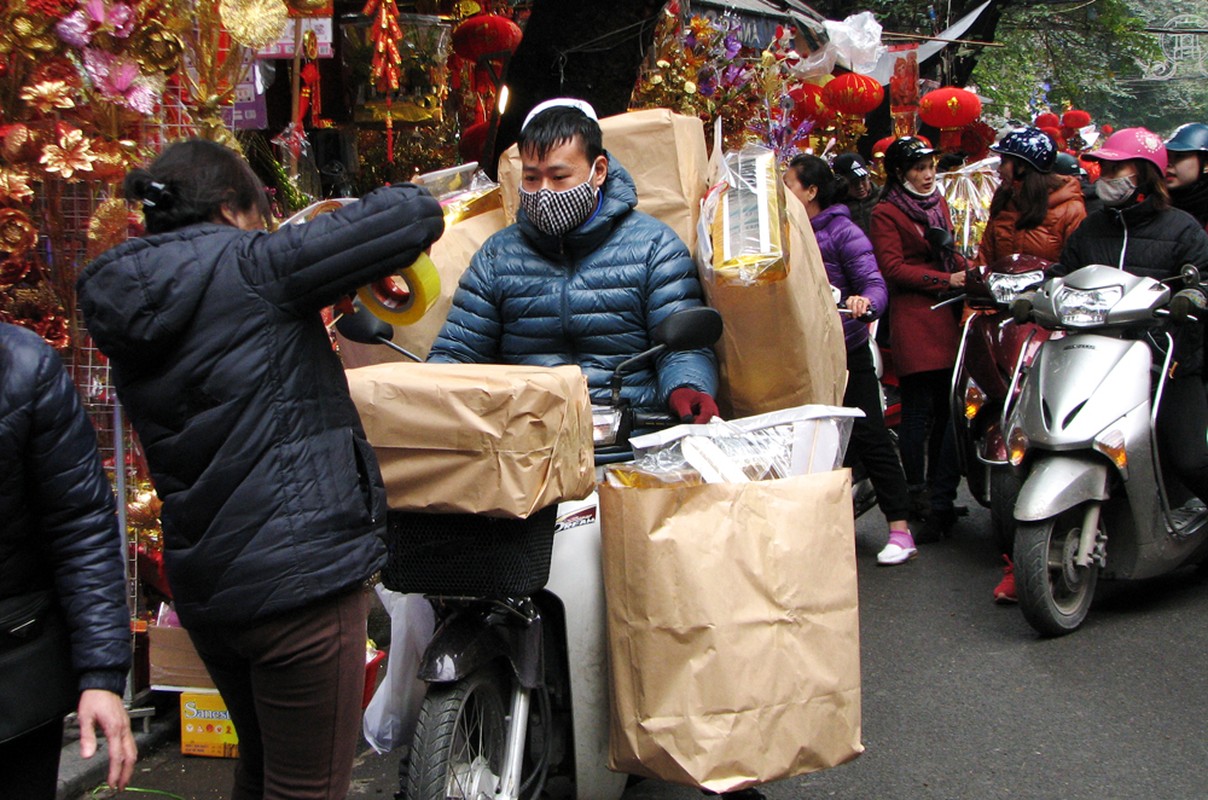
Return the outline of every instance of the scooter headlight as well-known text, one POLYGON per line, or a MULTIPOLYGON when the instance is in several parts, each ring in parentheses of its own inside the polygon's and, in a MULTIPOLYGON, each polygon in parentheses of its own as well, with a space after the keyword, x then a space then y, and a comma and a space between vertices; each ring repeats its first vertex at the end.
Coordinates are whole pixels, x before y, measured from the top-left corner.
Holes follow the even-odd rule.
POLYGON ((1003 305, 1008 305, 1015 300, 1018 295, 1025 290, 1044 281, 1044 274, 1041 270, 1015 274, 997 273, 990 273, 987 277, 987 284, 996 302, 1003 305))
POLYGON ((1110 310, 1123 296, 1123 286, 1111 286, 1090 290, 1077 289, 1067 285, 1060 288, 1054 297, 1053 306, 1062 325, 1073 327, 1083 327, 1103 324, 1110 310))
POLYGON ((1128 459, 1124 434, 1118 429, 1113 428, 1103 432, 1096 437, 1092 443, 1093 449, 1109 458, 1123 474, 1127 475, 1128 459))
POLYGON ((985 404, 987 399, 986 395, 972 379, 968 379, 964 395, 964 414, 966 419, 971 421, 976 418, 981 409, 985 404))
POLYGON ((1010 432, 1008 439, 1008 459, 1011 465, 1016 466, 1021 465, 1026 455, 1030 442, 1023 430, 1018 427, 1014 427, 1010 432))

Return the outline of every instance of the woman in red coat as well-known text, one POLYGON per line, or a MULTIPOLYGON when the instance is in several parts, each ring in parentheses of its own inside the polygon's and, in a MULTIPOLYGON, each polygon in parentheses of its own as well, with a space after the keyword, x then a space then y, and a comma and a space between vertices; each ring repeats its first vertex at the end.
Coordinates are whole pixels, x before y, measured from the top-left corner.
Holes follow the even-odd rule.
POLYGON ((900 137, 887 148, 885 156, 886 185, 881 200, 872 211, 870 236, 876 257, 890 291, 889 318, 893 362, 901 384, 902 421, 899 431, 903 467, 917 508, 930 484, 925 524, 915 539, 920 542, 935 541, 947 534, 955 522, 954 502, 960 478, 949 414, 948 394, 960 336, 959 321, 960 305, 951 304, 932 311, 930 306, 964 286, 965 272, 951 254, 933 248, 925 238, 930 227, 952 232, 949 210, 937 184, 935 151, 916 137, 900 137))

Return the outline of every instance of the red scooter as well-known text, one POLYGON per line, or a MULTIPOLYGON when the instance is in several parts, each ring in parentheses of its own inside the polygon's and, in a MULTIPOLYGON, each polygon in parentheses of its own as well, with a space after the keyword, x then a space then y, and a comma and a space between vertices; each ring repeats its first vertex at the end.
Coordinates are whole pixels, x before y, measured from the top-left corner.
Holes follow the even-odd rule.
POLYGON ((1010 552, 1014 530, 1013 508, 1021 484, 1009 465, 1004 422, 1020 391, 1020 379, 1042 343, 1054 334, 1032 323, 1017 324, 1012 317, 1008 306, 1023 290, 1042 283, 1050 262, 1033 256, 1015 254, 1000 259, 988 266, 968 271, 964 299, 969 312, 964 325, 954 373, 951 396, 953 421, 961 470, 966 477, 971 494, 982 505, 990 509, 994 538, 1004 552, 1010 552))

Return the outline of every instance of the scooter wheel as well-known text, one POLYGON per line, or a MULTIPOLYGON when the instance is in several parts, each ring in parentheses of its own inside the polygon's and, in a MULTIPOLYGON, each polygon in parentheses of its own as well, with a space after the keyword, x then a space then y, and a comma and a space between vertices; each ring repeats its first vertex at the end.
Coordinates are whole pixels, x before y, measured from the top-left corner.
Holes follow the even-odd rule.
POLYGON ((1030 625, 1043 636, 1062 636, 1073 632, 1081 626, 1090 608, 1100 569, 1096 563, 1084 568, 1075 563, 1086 504, 1080 504, 1040 523, 1020 523, 1016 529, 1014 553, 1014 572, 1020 608, 1030 625))
POLYGON ((510 694, 510 684, 502 673, 487 668, 455 683, 431 686, 422 705, 411 747, 408 773, 403 795, 406 800, 444 800, 448 798, 473 798, 494 796, 502 773, 506 746, 506 719, 505 698, 510 694))

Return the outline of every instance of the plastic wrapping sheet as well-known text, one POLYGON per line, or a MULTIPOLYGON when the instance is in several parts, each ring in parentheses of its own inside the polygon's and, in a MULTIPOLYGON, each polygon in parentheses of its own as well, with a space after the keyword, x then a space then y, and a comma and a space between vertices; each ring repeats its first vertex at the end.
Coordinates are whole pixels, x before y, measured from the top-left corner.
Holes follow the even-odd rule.
POLYGON ((771 480, 838 469, 842 465, 854 417, 863 416, 858 409, 820 405, 806 405, 731 421, 715 420, 703 425, 684 425, 630 439, 636 460, 606 469, 606 481, 613 486, 648 488, 658 486, 684 485, 689 486, 705 483, 739 483, 762 480, 771 480))
POLYGON ((774 151, 763 146, 751 144, 724 155, 720 168, 720 181, 711 188, 702 205, 702 227, 707 227, 711 244, 710 271, 706 278, 720 284, 747 285, 783 280, 788 274, 787 223, 784 192, 774 151))
POLYGON ((991 200, 1000 183, 997 171, 1000 159, 997 155, 963 167, 959 170, 938 174, 937 180, 949 207, 952 219, 956 244, 967 257, 975 256, 988 220, 991 200))

